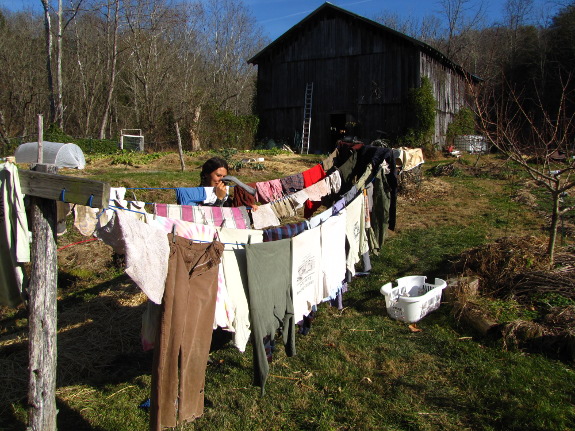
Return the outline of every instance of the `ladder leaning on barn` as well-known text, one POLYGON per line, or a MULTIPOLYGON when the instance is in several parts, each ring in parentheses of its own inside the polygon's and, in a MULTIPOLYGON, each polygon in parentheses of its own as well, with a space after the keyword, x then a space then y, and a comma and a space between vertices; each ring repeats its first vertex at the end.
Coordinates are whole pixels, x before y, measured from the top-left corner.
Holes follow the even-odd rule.
POLYGON ((313 82, 306 84, 304 103, 304 115, 303 124, 302 139, 301 154, 307 154, 309 150, 309 143, 311 123, 312 98, 313 94, 313 82))

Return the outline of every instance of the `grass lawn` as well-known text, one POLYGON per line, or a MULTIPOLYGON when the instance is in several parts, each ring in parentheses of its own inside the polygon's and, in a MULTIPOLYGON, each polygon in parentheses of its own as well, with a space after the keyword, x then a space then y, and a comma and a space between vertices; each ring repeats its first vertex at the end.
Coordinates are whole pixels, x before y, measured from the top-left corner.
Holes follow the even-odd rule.
MULTIPOLYGON (((219 331, 214 341, 206 376, 206 405, 204 415, 194 422, 180 426, 181 430, 575 430, 575 372, 573 366, 541 355, 504 350, 498 340, 479 337, 456 321, 447 302, 413 326, 388 318, 379 288, 385 283, 406 275, 423 275, 445 278, 452 274, 452 263, 463 251, 503 236, 527 234, 544 235, 544 221, 534 209, 512 198, 522 186, 516 175, 495 175, 495 167, 504 163, 490 156, 480 163, 485 172, 441 177, 425 176, 420 190, 414 195, 399 197, 397 230, 391 232, 379 256, 372 255, 373 268, 369 276, 354 278, 344 299, 344 309, 321 304, 309 335, 296 335, 296 356, 287 358, 280 341, 274 354, 264 398, 252 384, 252 352, 250 344, 243 354, 229 344, 219 331)), ((95 241, 63 249, 59 256, 58 423, 59 430, 130 431, 148 429, 148 413, 137 406, 150 396, 151 355, 140 350, 139 333, 144 296, 123 272, 114 267, 109 247, 95 241)), ((1 310, 0 319, 0 372, 7 380, 0 407, 0 430, 25 430, 27 377, 26 310, 1 310)), ((110 165, 103 161, 88 167, 81 175, 110 181, 112 186, 149 187, 170 187, 182 184, 195 185, 198 180, 198 169, 178 173, 179 163, 172 154, 142 162, 141 166, 110 165)), ((317 163, 318 157, 309 156, 280 163, 281 156, 266 156, 266 170, 250 171, 249 167, 235 173, 241 180, 281 177, 317 163)), ((83 239, 72 227, 59 241, 59 247, 83 239)), ((161 191, 150 192, 153 200, 168 196, 161 191)), ((425 163, 426 172, 443 161, 425 163)), ((200 162, 191 158, 189 166, 198 166, 200 162)))

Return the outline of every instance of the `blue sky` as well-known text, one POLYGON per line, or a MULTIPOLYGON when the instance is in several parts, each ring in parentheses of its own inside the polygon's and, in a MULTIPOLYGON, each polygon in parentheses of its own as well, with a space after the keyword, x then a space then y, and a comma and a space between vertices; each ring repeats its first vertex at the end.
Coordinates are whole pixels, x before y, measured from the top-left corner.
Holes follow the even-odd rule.
MULTIPOLYGON (((264 28, 268 36, 274 39, 282 34, 324 3, 324 0, 245 0, 246 5, 251 8, 257 20, 264 28)), ((372 19, 383 11, 387 11, 398 15, 403 18, 410 15, 421 16, 432 13, 438 9, 437 1, 431 0, 341 0, 332 0, 330 3, 369 19, 372 19)))
MULTIPOLYGON (((278 37, 324 3, 324 0, 245 0, 245 4, 251 9, 259 24, 263 26, 266 35, 273 39, 278 37)), ((425 16, 435 14, 441 17, 441 8, 438 0, 331 0, 330 3, 369 19, 373 19, 384 12, 396 15, 400 18, 406 19, 412 17, 420 19, 425 16)), ((487 24, 492 24, 496 22, 500 22, 502 17, 504 0, 483 0, 486 13, 487 24)), ((533 19, 540 23, 541 16, 556 11, 561 0, 533 0, 534 6, 533 19)), ((477 3, 475 0, 470 3, 477 3)))
MULTIPOLYGON (((323 4, 325 0, 242 0, 262 27, 265 35, 274 40, 314 10, 323 4)), ((427 15, 438 14, 441 18, 439 0, 332 0, 331 3, 342 8, 367 18, 372 19, 384 12, 397 15, 401 19, 407 19, 411 17, 420 18, 427 15)), ((533 0, 535 8, 533 19, 541 23, 541 14, 552 14, 558 10, 558 4, 569 2, 566 0, 533 0)), ((41 11, 41 0, 0 0, 0 7, 12 10, 19 10, 30 8, 41 11)), ((501 20, 504 0, 483 0, 487 14, 487 24, 491 24, 501 20)), ((473 3, 481 0, 469 0, 473 3)))

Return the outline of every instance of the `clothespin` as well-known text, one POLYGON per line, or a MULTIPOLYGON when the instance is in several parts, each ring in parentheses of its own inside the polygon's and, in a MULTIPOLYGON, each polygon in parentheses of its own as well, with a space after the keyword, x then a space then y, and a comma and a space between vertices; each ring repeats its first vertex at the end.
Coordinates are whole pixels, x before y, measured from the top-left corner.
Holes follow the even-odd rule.
POLYGON ((172 234, 172 242, 175 243, 176 241, 176 225, 174 224, 173 223, 171 232, 172 234))
POLYGON ((62 202, 66 202, 65 199, 65 197, 66 189, 64 188, 61 190, 60 199, 62 202))
POLYGON ((213 238, 214 242, 216 240, 220 242, 221 242, 221 241, 218 230, 215 230, 214 236, 213 238))

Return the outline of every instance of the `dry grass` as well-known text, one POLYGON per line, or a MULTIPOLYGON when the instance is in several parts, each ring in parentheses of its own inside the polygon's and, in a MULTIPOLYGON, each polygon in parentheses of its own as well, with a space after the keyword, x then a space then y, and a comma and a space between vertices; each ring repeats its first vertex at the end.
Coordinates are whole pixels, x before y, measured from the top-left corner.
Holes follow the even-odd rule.
POLYGON ((542 238, 531 236, 522 237, 505 237, 485 245, 465 251, 454 264, 455 271, 467 275, 477 275, 482 281, 482 292, 494 294, 508 284, 506 283, 518 274, 528 270, 545 269, 549 266, 546 257, 546 241, 542 238))

